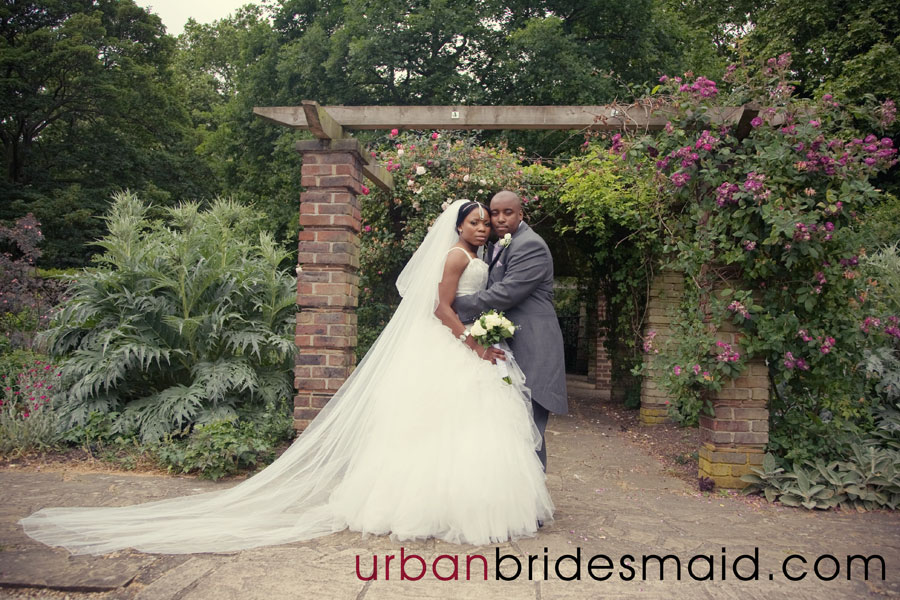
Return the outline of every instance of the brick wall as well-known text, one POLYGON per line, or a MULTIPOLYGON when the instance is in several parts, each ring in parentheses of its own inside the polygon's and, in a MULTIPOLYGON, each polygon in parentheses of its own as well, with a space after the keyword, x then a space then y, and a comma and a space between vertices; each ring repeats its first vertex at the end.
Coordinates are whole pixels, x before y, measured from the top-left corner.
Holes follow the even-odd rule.
MULTIPOLYGON (((673 271, 661 271, 654 276, 649 291, 648 314, 643 334, 646 339, 655 331, 652 342, 654 347, 661 351, 668 345, 676 343, 672 336, 670 326, 673 311, 679 305, 684 289, 683 274, 673 271)), ((645 372, 641 386, 641 398, 640 419, 643 424, 655 424, 672 422, 668 415, 668 397, 657 381, 659 371, 655 366, 658 356, 654 352, 644 353, 645 372)))
MULTIPOLYGON (((739 478, 761 464, 768 441, 769 419, 767 405, 769 397, 769 384, 766 365, 762 358, 754 358, 749 361, 744 371, 739 377, 724 383, 721 390, 708 394, 714 405, 714 416, 700 416, 699 476, 713 479, 717 486, 727 488, 742 488, 748 485, 739 478)), ((743 354, 741 346, 742 335, 732 323, 725 321, 716 333, 716 339, 732 345, 732 349, 743 354)))
POLYGON ((612 362, 606 348, 607 334, 606 320, 607 316, 607 302, 603 294, 598 294, 597 305, 597 320, 595 350, 591 372, 593 376, 594 385, 600 399, 610 399, 612 392, 612 362))
POLYGON ((295 342, 299 349, 295 370, 294 426, 303 430, 340 387, 355 365, 354 351, 357 341, 357 317, 360 215, 357 198, 362 188, 362 161, 358 144, 355 140, 313 141, 298 142, 297 148, 303 155, 302 184, 305 189, 300 198, 300 224, 304 229, 299 233, 297 301, 300 311, 297 316, 295 342))

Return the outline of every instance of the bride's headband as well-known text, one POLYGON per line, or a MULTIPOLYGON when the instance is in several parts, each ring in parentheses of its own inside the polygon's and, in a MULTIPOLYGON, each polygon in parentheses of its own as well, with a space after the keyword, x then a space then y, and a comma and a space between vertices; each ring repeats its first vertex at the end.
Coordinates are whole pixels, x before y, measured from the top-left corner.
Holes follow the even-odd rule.
POLYGON ((466 216, 476 208, 479 208, 479 218, 485 219, 486 209, 480 202, 471 201, 460 206, 458 213, 456 224, 456 228, 458 229, 466 216))

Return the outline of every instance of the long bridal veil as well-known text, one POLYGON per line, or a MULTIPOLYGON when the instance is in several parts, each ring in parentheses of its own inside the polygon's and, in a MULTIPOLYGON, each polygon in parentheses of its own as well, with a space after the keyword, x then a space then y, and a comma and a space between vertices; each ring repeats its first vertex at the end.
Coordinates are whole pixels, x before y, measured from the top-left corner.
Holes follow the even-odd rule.
POLYGON ((101 554, 125 548, 161 553, 186 553, 230 551, 309 539, 344 529, 348 524, 329 510, 328 499, 350 464, 381 400, 371 392, 383 384, 397 346, 432 321, 446 251, 456 242, 455 220, 461 199, 440 215, 396 282, 403 299, 393 317, 351 376, 287 451, 263 471, 230 489, 124 507, 76 508, 45 508, 20 521, 29 536, 46 544, 65 547, 74 554, 101 554))

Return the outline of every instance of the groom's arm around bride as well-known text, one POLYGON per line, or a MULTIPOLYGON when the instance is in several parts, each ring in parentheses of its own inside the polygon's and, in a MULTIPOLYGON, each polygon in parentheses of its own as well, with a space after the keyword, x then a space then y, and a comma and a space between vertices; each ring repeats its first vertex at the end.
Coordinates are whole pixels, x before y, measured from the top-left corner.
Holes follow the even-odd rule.
MULTIPOLYGON (((509 344, 526 378, 526 385, 531 389, 534 406, 534 417, 543 438, 549 412, 563 414, 567 413, 567 400, 562 336, 553 303, 553 264, 549 249, 543 239, 522 221, 523 215, 520 199, 514 192, 503 191, 494 196, 490 205, 492 228, 502 240, 507 233, 511 236, 507 245, 496 244, 491 256, 486 257, 491 266, 487 289, 455 299, 453 307, 463 322, 471 321, 484 311, 492 309, 503 311, 518 328, 509 344)), ((546 444, 538 454, 546 468, 546 444)))

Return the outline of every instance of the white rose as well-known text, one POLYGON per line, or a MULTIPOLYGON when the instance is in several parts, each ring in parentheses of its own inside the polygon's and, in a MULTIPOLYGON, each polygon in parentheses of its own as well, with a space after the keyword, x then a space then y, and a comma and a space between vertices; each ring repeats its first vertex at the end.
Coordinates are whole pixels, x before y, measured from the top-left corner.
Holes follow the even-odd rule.
POLYGON ((448 209, 450 205, 449 203, 445 201, 441 205, 442 212, 448 209))
POLYGON ((468 182, 470 178, 470 177, 467 173, 465 176, 464 174, 463 180, 464 182, 468 182))
POLYGON ((413 187, 415 184, 414 180, 410 179, 409 179, 407 183, 408 187, 413 187))
POLYGON ((404 150, 403 149, 399 149, 397 152, 398 157, 401 156, 403 156, 404 152, 404 150))
POLYGON ((486 335, 487 331, 484 329, 479 321, 477 321, 471 326, 470 333, 475 337, 477 337, 486 335))
POLYGON ((482 186, 486 186, 487 185, 487 181, 485 179, 481 179, 480 182, 480 183, 482 186))
POLYGON ((495 314, 486 315, 484 320, 487 327, 491 329, 498 327, 501 325, 500 317, 495 314))
POLYGON ((419 175, 424 175, 426 172, 426 168, 423 166, 418 166, 416 170, 416 174, 419 175))
POLYGON ((512 325, 510 325, 507 327, 506 328, 510 335, 514 335, 516 327, 512 325))

